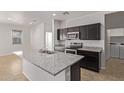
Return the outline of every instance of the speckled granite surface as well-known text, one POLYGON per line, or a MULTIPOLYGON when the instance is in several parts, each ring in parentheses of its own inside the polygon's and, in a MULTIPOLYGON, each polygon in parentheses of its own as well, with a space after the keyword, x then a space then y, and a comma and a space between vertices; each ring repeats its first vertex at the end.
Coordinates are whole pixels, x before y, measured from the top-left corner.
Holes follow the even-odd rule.
POLYGON ((33 50, 30 55, 29 59, 27 59, 28 61, 37 66, 53 75, 56 75, 57 74, 66 68, 72 65, 77 62, 84 57, 82 56, 71 54, 66 54, 62 52, 57 52, 53 54, 50 54, 40 53, 36 50, 33 50))
POLYGON ((95 52, 102 52, 103 48, 99 47, 91 47, 85 46, 82 48, 77 49, 80 50, 95 52))

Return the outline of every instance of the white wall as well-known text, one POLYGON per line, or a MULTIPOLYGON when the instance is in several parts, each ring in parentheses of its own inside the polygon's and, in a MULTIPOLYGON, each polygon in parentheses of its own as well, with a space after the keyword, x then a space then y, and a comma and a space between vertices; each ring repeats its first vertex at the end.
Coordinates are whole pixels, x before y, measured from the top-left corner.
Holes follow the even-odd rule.
POLYGON ((25 32, 24 30, 23 37, 23 55, 25 58, 29 58, 31 50, 31 32, 29 27, 25 32))
MULTIPOLYGON (((105 16, 104 18, 105 13, 108 13, 106 12, 99 12, 101 13, 97 13, 90 15, 88 15, 83 17, 75 18, 77 19, 66 20, 66 22, 63 22, 62 26, 65 27, 63 26, 68 27, 77 26, 91 24, 97 23, 101 23, 101 40, 77 40, 76 42, 81 42, 83 42, 84 46, 98 47, 102 47, 103 49, 102 56, 102 60, 101 58, 102 64, 101 62, 102 67, 100 68, 105 68, 105 18, 104 20, 105 16)), ((66 41, 66 45, 67 44, 71 42, 74 42, 76 41, 75 40, 69 41, 70 40, 66 41)))
POLYGON ((44 49, 45 45, 45 40, 44 42, 45 38, 44 27, 44 23, 42 23, 34 26, 30 29, 31 33, 31 48, 34 49, 44 49))
POLYGON ((9 24, 4 24, 0 23, 0 55, 4 55, 12 53, 14 51, 18 51, 22 50, 23 46, 23 41, 22 39, 22 44, 20 45, 13 45, 12 42, 12 31, 13 29, 16 30, 14 29, 18 30, 22 30, 23 32, 27 30, 24 26, 13 25, 9 24))
POLYGON ((59 39, 58 41, 57 38, 57 29, 61 28, 61 21, 57 20, 54 20, 54 43, 55 45, 59 45, 60 43, 59 39))
POLYGON ((45 40, 46 32, 52 32, 52 22, 50 19, 49 21, 42 23, 34 25, 31 26, 28 31, 24 33, 24 38, 25 40, 23 49, 24 51, 24 57, 28 59, 30 55, 30 52, 34 49, 45 49, 46 45, 45 44, 45 40))

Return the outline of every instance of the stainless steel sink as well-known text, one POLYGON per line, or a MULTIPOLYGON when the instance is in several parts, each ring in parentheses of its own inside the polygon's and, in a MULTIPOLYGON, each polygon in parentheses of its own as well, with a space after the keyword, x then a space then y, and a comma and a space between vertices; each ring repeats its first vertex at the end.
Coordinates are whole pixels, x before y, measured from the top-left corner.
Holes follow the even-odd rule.
POLYGON ((42 49, 38 51, 40 52, 38 53, 43 53, 50 54, 54 54, 55 52, 55 51, 43 50, 42 49))

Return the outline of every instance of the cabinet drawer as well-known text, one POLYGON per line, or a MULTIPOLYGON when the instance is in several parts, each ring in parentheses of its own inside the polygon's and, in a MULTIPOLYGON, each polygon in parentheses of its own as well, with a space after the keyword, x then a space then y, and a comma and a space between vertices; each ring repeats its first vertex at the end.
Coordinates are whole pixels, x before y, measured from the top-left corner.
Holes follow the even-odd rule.
POLYGON ((81 50, 79 50, 77 51, 78 55, 90 56, 97 57, 98 55, 98 53, 97 52, 93 52, 81 50))

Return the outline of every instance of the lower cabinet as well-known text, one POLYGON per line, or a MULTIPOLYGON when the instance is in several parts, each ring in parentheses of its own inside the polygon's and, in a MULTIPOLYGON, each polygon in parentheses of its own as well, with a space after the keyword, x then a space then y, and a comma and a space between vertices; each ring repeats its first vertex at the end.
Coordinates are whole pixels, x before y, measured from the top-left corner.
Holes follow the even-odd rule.
POLYGON ((80 81, 80 61, 76 63, 71 66, 71 81, 80 81))
POLYGON ((111 57, 118 58, 119 58, 120 54, 119 55, 120 51, 120 45, 115 44, 111 44, 110 47, 110 51, 111 57))
POLYGON ((100 68, 99 70, 100 66, 100 53, 98 52, 92 52, 88 51, 78 50, 78 53, 77 51, 78 55, 82 55, 85 57, 80 61, 80 65, 83 69, 84 68, 97 72, 99 72, 100 68))

